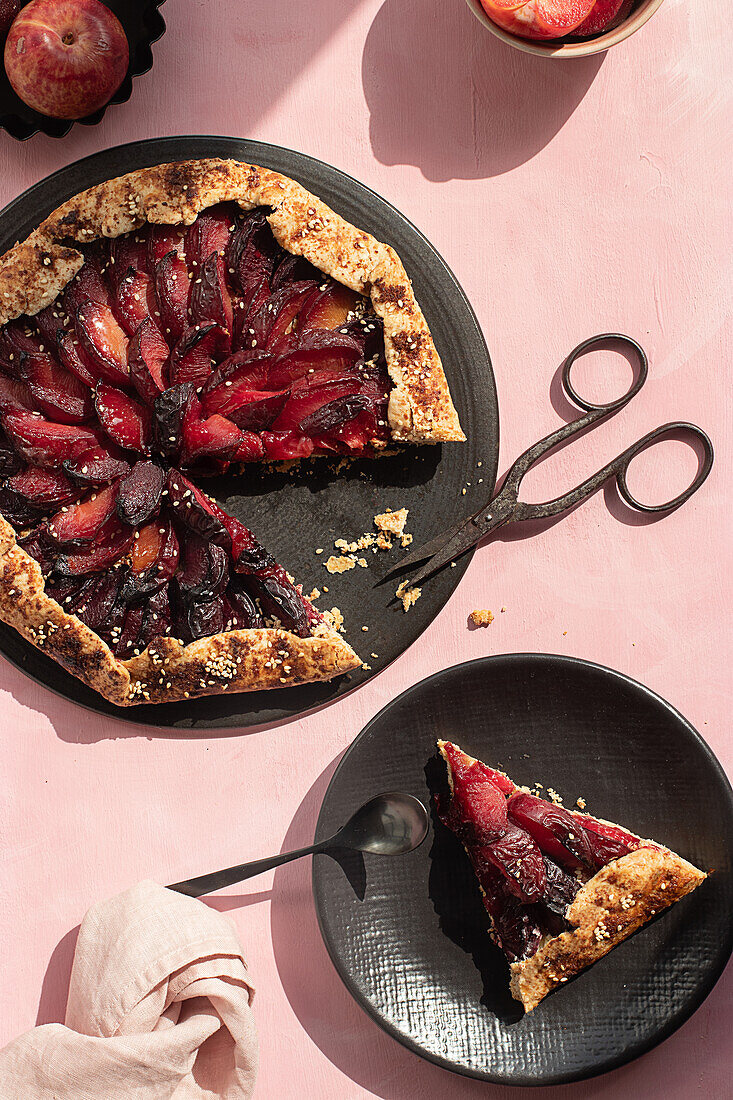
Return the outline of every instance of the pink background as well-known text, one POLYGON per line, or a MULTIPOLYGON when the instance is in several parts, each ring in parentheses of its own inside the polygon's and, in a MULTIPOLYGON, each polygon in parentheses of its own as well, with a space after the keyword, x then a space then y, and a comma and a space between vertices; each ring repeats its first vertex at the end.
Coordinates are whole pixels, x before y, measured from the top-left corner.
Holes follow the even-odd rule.
MULTIPOLYGON (((651 357, 651 380, 623 415, 543 466, 532 485, 538 496, 569 484, 666 419, 690 419, 707 428, 717 447, 717 466, 704 489, 680 511, 658 523, 641 524, 599 495, 567 518, 529 539, 519 536, 481 548, 456 594, 415 646, 354 696, 307 719, 248 734, 174 735, 103 719, 60 700, 0 659, 0 834, 2 838, 0 1045, 36 1023, 62 1019, 76 926, 89 904, 145 876, 164 882, 307 843, 334 763, 362 726, 394 695, 437 669, 489 652, 532 650, 580 655, 624 671, 670 699, 704 735, 730 772, 733 756, 726 598, 730 599, 725 492, 730 468, 730 174, 730 44, 720 18, 721 0, 668 0, 646 28, 605 57, 562 63, 527 57, 492 39, 461 0, 248 0, 182 0, 162 8, 170 30, 154 49, 155 69, 136 83, 131 103, 112 109, 98 128, 77 127, 62 143, 41 137, 22 145, 0 133, 0 204, 68 161, 117 143, 162 134, 209 132, 255 137, 303 150, 351 173, 388 198, 424 231, 454 269, 479 315, 492 353, 502 413, 501 472, 519 451, 560 422, 547 391, 562 356, 587 335, 616 327, 641 339, 651 357), (465 618, 474 607, 491 607, 497 618, 488 630, 468 631, 465 618)), ((362 1014, 342 987, 319 940, 305 862, 211 900, 236 921, 258 988, 256 1008, 263 1048, 258 1096, 328 1098, 520 1095, 451 1077, 402 1049, 362 1014)), ((552 1097, 722 1097, 729 1083, 733 972, 729 969, 703 1007, 671 1040, 639 1061, 594 1082, 551 1091, 552 1097)), ((667 444, 657 463, 642 458, 634 481, 656 495, 681 486, 695 464, 680 444, 667 444)))

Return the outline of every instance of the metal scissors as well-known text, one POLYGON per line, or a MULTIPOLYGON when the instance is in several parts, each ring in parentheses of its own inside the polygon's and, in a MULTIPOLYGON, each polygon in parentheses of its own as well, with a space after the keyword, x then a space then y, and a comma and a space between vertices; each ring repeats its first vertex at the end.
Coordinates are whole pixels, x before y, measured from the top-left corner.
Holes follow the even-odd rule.
POLYGON ((586 413, 546 436, 524 452, 509 469, 502 488, 485 507, 406 556, 385 575, 390 576, 422 561, 426 562, 411 579, 410 584, 417 584, 466 553, 486 536, 505 524, 553 517, 573 508, 593 494, 610 478, 615 478, 620 496, 633 509, 648 514, 670 512, 688 500, 701 486, 709 475, 714 459, 713 445, 707 434, 696 425, 685 422, 667 423, 649 432, 595 474, 570 491, 546 503, 528 504, 519 499, 520 486, 527 472, 552 449, 624 408, 642 388, 648 376, 648 359, 642 347, 633 339, 623 334, 606 333, 594 336, 578 345, 565 360, 562 370, 562 384, 566 396, 586 413), (695 478, 687 489, 668 502, 656 505, 643 504, 633 496, 627 485, 627 472, 632 459, 651 444, 680 432, 696 437, 702 445, 702 460, 695 478), (582 355, 609 343, 625 345, 638 358, 638 376, 624 396, 605 404, 592 403, 578 394, 571 380, 572 367, 582 355))

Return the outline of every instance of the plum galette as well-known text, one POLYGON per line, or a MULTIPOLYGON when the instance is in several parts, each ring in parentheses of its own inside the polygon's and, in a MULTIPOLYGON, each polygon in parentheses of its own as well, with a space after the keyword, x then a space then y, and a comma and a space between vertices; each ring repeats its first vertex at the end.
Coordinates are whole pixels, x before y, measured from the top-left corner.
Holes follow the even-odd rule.
POLYGON ((658 843, 638 837, 621 827, 535 796, 505 775, 470 756, 450 742, 438 741, 438 749, 445 762, 450 793, 447 798, 436 796, 438 816, 463 844, 476 875, 490 923, 489 932, 510 964, 512 996, 531 1012, 547 994, 602 957, 655 916, 703 883, 706 874, 658 843))
POLYGON ((246 526, 214 503, 210 478, 233 464, 300 459, 315 455, 376 457, 395 444, 463 440, 435 344, 395 251, 349 224, 296 183, 274 172, 234 161, 204 160, 146 168, 94 187, 65 203, 0 260, 0 618, 118 706, 325 680, 360 665, 359 658, 246 526))

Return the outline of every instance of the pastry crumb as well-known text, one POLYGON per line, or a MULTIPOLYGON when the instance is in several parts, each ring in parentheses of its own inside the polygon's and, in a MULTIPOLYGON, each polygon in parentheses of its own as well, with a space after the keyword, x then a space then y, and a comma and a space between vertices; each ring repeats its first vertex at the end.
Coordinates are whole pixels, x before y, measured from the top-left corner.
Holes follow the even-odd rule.
MULTIPOLYGON (((409 511, 406 507, 393 511, 389 509, 373 517, 377 531, 368 531, 352 540, 341 537, 334 540, 334 548, 338 553, 332 555, 323 563, 330 574, 347 572, 357 565, 362 568, 368 568, 369 564, 367 557, 359 555, 359 551, 371 550, 373 554, 380 550, 391 550, 396 539, 404 550, 413 542, 413 536, 404 531, 409 511)), ((315 553, 319 555, 324 552, 322 548, 317 548, 315 553)))
POLYGON ((547 794, 552 803, 556 805, 562 805, 563 801, 562 797, 552 788, 548 786, 547 790, 547 794))
POLYGON ((421 587, 416 587, 408 588, 409 581, 404 581, 398 587, 395 594, 402 602, 404 612, 408 612, 410 608, 414 605, 421 595, 421 587))
POLYGON ((354 568, 356 563, 354 559, 347 556, 342 556, 333 555, 324 562, 325 567, 330 574, 342 573, 354 568))
POLYGON ((323 617, 333 629, 339 632, 344 632, 344 619, 339 607, 333 607, 332 609, 323 612, 323 617))
POLYGON ((490 609, 475 609, 468 616, 470 624, 477 627, 484 626, 489 626, 494 620, 494 616, 490 609))
POLYGON ((320 590, 315 586, 312 591, 308 595, 308 600, 313 601, 319 599, 321 594, 320 590))
POLYGON ((581 810, 585 810, 586 806, 586 800, 579 796, 576 800, 576 804, 581 810))
POLYGON ((408 508, 403 508, 395 511, 388 510, 384 513, 378 514, 373 517, 375 526, 382 532, 399 537, 403 536, 408 514, 408 508))

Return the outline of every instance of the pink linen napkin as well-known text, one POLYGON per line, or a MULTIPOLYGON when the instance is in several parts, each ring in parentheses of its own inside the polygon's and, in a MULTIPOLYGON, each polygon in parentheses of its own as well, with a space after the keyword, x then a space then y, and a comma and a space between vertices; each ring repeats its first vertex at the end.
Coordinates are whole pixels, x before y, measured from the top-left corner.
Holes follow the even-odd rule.
POLYGON ((91 908, 81 924, 71 975, 65 1025, 49 1024, 35 1028, 0 1050, 0 1099, 5 1100, 179 1100, 241 1100, 252 1095, 257 1069, 257 1038, 251 1007, 253 992, 235 930, 225 917, 198 901, 147 881, 91 908))

